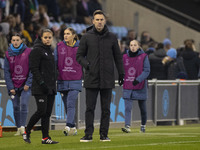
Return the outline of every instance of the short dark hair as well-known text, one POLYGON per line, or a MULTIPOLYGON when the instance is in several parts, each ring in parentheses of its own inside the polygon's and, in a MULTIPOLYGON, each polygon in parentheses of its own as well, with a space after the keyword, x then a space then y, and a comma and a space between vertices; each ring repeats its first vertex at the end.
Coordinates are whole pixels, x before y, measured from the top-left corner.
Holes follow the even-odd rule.
POLYGON ((98 14, 103 15, 104 15, 105 18, 107 18, 107 17, 103 11, 101 10, 96 10, 93 14, 93 18, 94 20, 94 16, 98 14))
POLYGON ((12 33, 11 40, 13 36, 17 36, 21 38, 22 39, 23 38, 22 34, 18 33, 12 33))

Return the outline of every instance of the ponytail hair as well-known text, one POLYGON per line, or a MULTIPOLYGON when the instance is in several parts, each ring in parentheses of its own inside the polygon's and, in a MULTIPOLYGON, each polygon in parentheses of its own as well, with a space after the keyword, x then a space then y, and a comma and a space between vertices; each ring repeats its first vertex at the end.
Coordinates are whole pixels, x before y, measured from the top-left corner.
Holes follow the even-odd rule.
POLYGON ((67 30, 71 31, 72 35, 75 35, 74 40, 77 40, 75 41, 79 40, 79 38, 76 32, 72 27, 69 27, 67 28, 63 31, 67 30))

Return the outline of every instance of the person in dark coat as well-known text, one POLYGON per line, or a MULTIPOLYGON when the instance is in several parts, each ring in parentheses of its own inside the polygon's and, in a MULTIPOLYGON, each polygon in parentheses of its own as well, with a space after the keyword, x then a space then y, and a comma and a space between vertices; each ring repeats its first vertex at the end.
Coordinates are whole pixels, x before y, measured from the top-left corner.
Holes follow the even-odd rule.
POLYGON ((183 50, 180 54, 182 56, 184 65, 188 76, 187 79, 189 80, 193 80, 198 79, 198 75, 200 64, 200 60, 197 53, 193 50, 193 44, 191 40, 187 40, 185 43, 185 46, 183 50))
POLYGON ((90 12, 91 12, 90 8, 88 4, 89 0, 81 0, 77 2, 76 7, 76 12, 77 16, 75 22, 78 23, 91 24, 90 12))
POLYGON ((102 10, 102 6, 100 2, 98 1, 100 0, 89 0, 88 4, 89 10, 90 11, 89 14, 91 17, 95 11, 98 10, 102 10))
POLYGON ((42 133, 42 144, 57 144, 58 142, 52 140, 50 136, 49 135, 49 123, 52 110, 55 98, 56 90, 56 80, 55 67, 54 54, 52 50, 51 51, 51 46, 53 39, 53 34, 51 30, 47 29, 43 29, 41 34, 41 38, 36 39, 33 49, 31 52, 30 57, 30 68, 32 75, 33 73, 32 90, 32 94, 35 98, 37 106, 37 110, 32 116, 30 119, 25 132, 23 135, 23 138, 26 143, 31 143, 30 138, 31 130, 36 123, 41 119, 42 133))
POLYGON ((109 31, 106 25, 106 19, 105 14, 100 10, 96 10, 93 15, 93 26, 89 27, 86 32, 81 39, 79 47, 77 53, 76 58, 79 63, 85 68, 84 82, 84 86, 86 89, 86 107, 85 120, 86 124, 85 135, 84 137, 80 139, 80 142, 88 142, 92 141, 92 135, 94 131, 94 124, 93 126, 94 118, 94 112, 98 94, 100 91, 101 106, 101 110, 102 110, 101 114, 100 137, 100 141, 111 141, 108 137, 109 124, 110 114, 110 106, 111 100, 112 90, 115 86, 114 71, 114 61, 117 68, 119 76, 119 84, 122 85, 123 81, 124 72, 122 58, 119 47, 117 39, 115 35, 109 31))
POLYGON ((155 78, 159 80, 163 80, 167 79, 167 74, 166 67, 162 64, 162 60, 166 55, 166 50, 165 52, 164 47, 162 43, 159 43, 155 51, 149 55, 150 67, 150 69, 151 71, 149 76, 148 79, 152 79, 155 78))
POLYGON ((170 48, 167 52, 166 54, 167 56, 163 58, 162 62, 165 66, 167 70, 167 78, 168 80, 183 79, 187 79, 187 75, 185 67, 183 62, 183 58, 181 57, 177 57, 177 53, 176 49, 172 48, 170 48))

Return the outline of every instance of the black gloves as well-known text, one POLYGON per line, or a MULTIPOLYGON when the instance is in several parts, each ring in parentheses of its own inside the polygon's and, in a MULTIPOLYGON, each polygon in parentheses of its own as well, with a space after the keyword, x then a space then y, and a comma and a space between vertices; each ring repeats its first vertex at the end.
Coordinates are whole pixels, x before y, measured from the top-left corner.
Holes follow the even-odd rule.
POLYGON ((140 82, 136 80, 135 80, 132 82, 133 86, 135 86, 140 82))
POLYGON ((88 61, 86 68, 86 70, 90 70, 90 63, 88 61))
POLYGON ((44 82, 43 80, 40 84, 40 85, 42 88, 42 90, 44 94, 48 94, 49 93, 49 89, 45 83, 44 82))
POLYGON ((120 86, 124 83, 124 74, 120 74, 119 76, 118 83, 120 86))

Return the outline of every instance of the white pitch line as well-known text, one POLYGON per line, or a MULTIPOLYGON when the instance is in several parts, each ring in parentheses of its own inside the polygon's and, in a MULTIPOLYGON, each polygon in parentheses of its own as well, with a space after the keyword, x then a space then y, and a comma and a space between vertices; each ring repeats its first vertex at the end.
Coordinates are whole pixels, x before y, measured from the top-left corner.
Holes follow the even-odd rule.
POLYGON ((196 135, 200 135, 200 133, 126 133, 122 134, 118 134, 112 135, 112 137, 115 136, 130 136, 135 135, 136 136, 140 136, 149 135, 147 136, 152 135, 150 136, 155 135, 172 136, 182 136, 189 135, 187 136, 192 135, 192 136, 196 135))
MULTIPOLYGON (((149 146, 153 146, 162 145, 175 144, 179 144, 194 143, 200 143, 200 141, 181 141, 179 142, 173 142, 157 143, 141 144, 124 145, 120 145, 116 146, 112 145, 114 146, 105 146, 99 147, 101 146, 95 147, 89 147, 79 148, 71 149, 70 147, 70 150, 85 150, 98 149, 102 149, 117 148, 121 148, 130 147, 134 147, 149 146)), ((69 150, 67 149, 59 149, 62 150, 69 150)))

